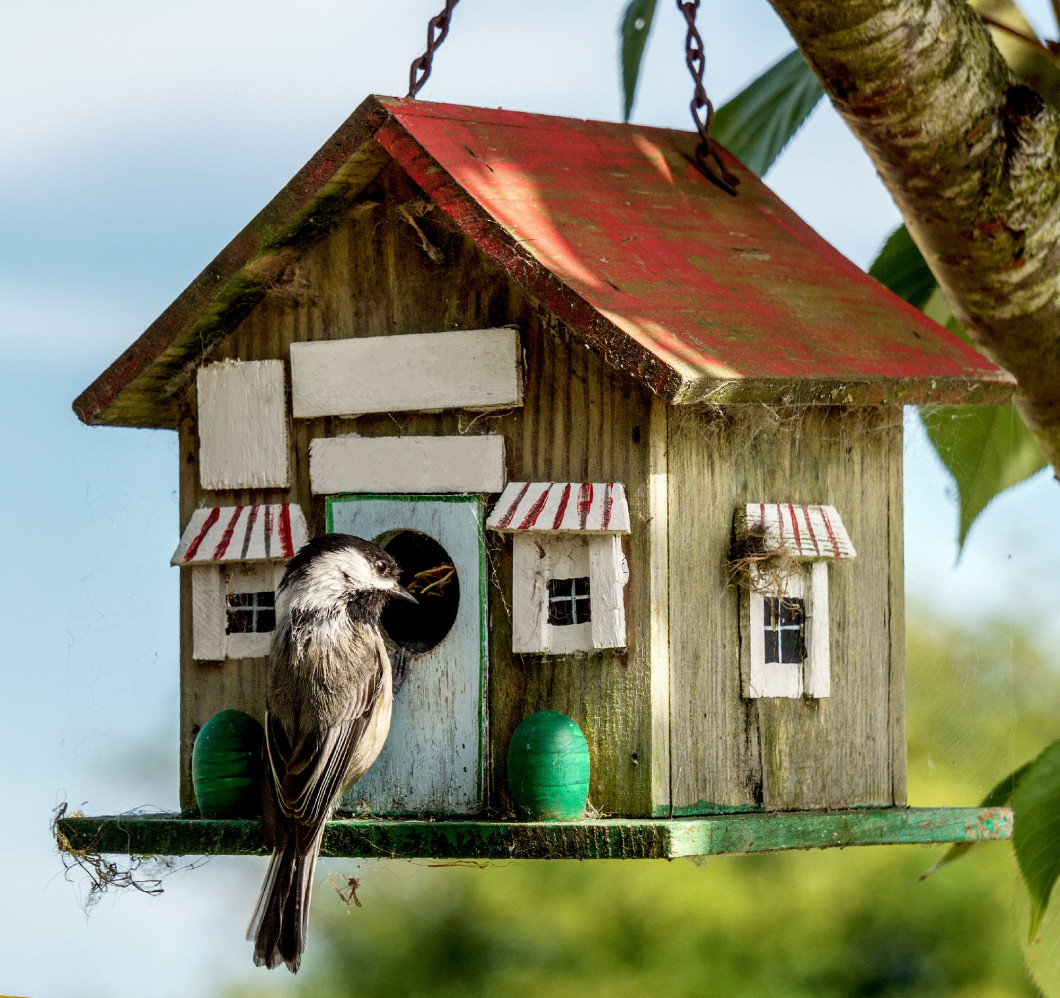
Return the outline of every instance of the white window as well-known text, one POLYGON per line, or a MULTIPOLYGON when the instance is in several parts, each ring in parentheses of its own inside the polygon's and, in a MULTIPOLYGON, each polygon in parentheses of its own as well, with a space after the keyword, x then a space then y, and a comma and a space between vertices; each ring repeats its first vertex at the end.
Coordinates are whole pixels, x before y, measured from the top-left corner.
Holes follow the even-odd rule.
POLYGON ((828 568, 825 562, 815 562, 788 576, 782 593, 765 588, 761 591, 752 590, 747 594, 750 604, 750 673, 745 684, 745 696, 752 698, 767 697, 797 698, 803 696, 822 698, 830 695, 828 604, 828 568))
POLYGON ((192 566, 193 658, 200 661, 221 661, 225 659, 266 657, 269 653, 275 622, 275 592, 284 571, 284 565, 276 563, 259 563, 247 565, 199 564, 192 566))
POLYGON ((512 645, 513 652, 561 655, 626 647, 624 589, 629 575, 620 535, 629 532, 629 512, 621 483, 509 483, 487 521, 488 528, 513 534, 512 645))
POLYGON ((731 565, 745 590, 740 599, 749 609, 742 625, 749 632, 742 635, 749 649, 742 684, 745 698, 824 698, 830 695, 829 571, 831 563, 857 556, 835 508, 784 503, 756 503, 737 508, 731 565))
POLYGON ((228 658, 267 657, 275 624, 275 590, 282 577, 286 563, 307 541, 306 521, 296 504, 270 504, 197 509, 192 515, 171 561, 191 573, 192 630, 192 659, 218 663, 228 658))

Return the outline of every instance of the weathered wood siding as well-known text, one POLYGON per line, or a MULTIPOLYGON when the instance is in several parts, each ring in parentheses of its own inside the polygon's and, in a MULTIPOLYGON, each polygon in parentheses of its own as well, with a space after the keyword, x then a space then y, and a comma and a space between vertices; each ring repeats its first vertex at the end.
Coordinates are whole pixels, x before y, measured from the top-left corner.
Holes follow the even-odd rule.
POLYGON ((901 408, 769 410, 761 406, 669 412, 669 535, 672 779, 674 813, 693 813, 718 807, 814 808, 904 802, 904 739, 901 558, 901 408), (726 578, 733 510, 744 503, 761 501, 826 502, 836 506, 858 551, 858 558, 829 565, 831 695, 826 699, 742 699, 740 686, 749 650, 742 641, 739 622, 748 602, 726 578))
MULTIPOLYGON (((428 211, 421 191, 390 166, 364 192, 345 222, 290 263, 268 295, 207 359, 281 359, 289 369, 289 344, 314 340, 518 326, 528 367, 523 407, 493 414, 462 410, 294 420, 289 438, 290 489, 202 491, 199 482, 195 386, 188 384, 180 405, 181 529, 197 506, 288 501, 302 505, 312 537, 324 531, 324 498, 310 492, 309 443, 314 438, 355 432, 362 436, 504 434, 509 480, 620 481, 626 485, 634 532, 623 543, 632 574, 626 590, 627 650, 566 659, 512 656, 510 626, 511 540, 497 535, 488 538, 487 569, 490 591, 489 733, 487 767, 487 808, 508 810, 506 748, 514 728, 526 715, 548 707, 569 714, 581 725, 590 746, 592 769, 590 803, 604 813, 648 816, 667 793, 666 677, 657 675, 666 658, 666 620, 647 609, 664 605, 665 576, 648 568, 665 540, 665 437, 651 428, 665 428, 666 412, 657 408, 653 421, 650 393, 613 371, 597 355, 569 338, 543 305, 533 302, 437 210, 428 211)), ((222 667, 198 665, 191 656, 191 592, 187 573, 182 573, 181 730, 181 803, 186 810, 195 807, 190 782, 190 750, 198 728, 217 711, 232 707, 262 717, 267 665, 266 659, 227 661, 222 667)))

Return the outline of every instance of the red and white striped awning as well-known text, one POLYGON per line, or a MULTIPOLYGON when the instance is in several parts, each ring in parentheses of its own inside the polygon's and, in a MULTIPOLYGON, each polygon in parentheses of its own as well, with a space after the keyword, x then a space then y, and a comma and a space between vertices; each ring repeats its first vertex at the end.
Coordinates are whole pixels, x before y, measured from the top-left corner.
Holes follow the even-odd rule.
POLYGON ((526 483, 514 482, 507 485, 486 522, 486 527, 507 532, 534 531, 616 533, 630 533, 629 513, 623 486, 618 482, 596 483, 526 483))
POLYGON ((171 564, 180 566, 203 563, 272 561, 289 559, 306 543, 308 536, 304 514, 298 504, 263 504, 229 507, 202 508, 195 511, 171 560, 171 564))
POLYGON ((790 503, 749 503, 737 511, 736 533, 738 539, 753 534, 763 536, 763 548, 767 551, 787 547, 795 557, 804 559, 855 558, 857 553, 835 508, 829 505, 798 505, 790 503))

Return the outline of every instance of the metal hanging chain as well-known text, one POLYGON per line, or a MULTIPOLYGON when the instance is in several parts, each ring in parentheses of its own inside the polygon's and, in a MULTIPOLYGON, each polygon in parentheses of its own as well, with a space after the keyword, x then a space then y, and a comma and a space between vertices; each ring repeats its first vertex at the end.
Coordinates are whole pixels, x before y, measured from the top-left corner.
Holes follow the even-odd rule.
POLYGON ((410 86, 407 99, 413 99, 425 83, 431 73, 433 54, 448 34, 450 18, 458 0, 445 0, 444 10, 428 22, 427 45, 425 52, 411 63, 409 80, 410 86))
POLYGON ((729 194, 735 194, 739 179, 722 163, 718 143, 709 135, 714 112, 713 106, 707 95, 703 81, 705 65, 705 53, 702 39, 695 25, 695 19, 701 0, 676 0, 678 8, 687 21, 686 49, 686 63, 694 82, 694 95, 689 107, 701 141, 695 151, 697 166, 706 177, 729 194))

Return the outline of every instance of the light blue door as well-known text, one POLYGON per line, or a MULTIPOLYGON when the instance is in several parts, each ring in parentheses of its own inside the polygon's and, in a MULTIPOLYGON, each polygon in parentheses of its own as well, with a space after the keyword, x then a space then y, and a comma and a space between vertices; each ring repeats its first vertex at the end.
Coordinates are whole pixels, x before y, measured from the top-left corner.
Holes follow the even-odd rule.
POLYGON ((403 582, 416 590, 420 606, 394 602, 383 620, 389 648, 400 644, 413 650, 404 682, 396 694, 390 735, 379 759, 343 800, 343 809, 381 814, 474 814, 482 809, 486 652, 485 617, 485 564, 482 502, 478 496, 351 496, 327 498, 327 530, 360 536, 389 548, 404 569, 403 582))

